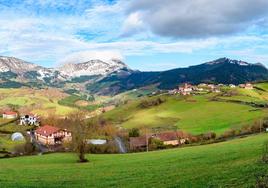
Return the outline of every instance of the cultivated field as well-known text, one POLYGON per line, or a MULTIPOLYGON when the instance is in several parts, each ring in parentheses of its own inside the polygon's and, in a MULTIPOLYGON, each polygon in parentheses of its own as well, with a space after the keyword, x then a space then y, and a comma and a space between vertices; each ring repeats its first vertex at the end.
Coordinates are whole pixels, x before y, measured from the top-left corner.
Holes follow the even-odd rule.
POLYGON ((80 164, 76 163, 76 156, 73 154, 51 154, 40 156, 22 157, 0 160, 0 183, 2 187, 57 187, 60 185, 62 187, 254 187, 256 182, 256 176, 268 173, 268 166, 260 162, 264 140, 268 140, 268 134, 260 134, 262 135, 252 136, 216 144, 214 144, 174 149, 145 153, 105 155, 88 155, 89 163, 80 164))

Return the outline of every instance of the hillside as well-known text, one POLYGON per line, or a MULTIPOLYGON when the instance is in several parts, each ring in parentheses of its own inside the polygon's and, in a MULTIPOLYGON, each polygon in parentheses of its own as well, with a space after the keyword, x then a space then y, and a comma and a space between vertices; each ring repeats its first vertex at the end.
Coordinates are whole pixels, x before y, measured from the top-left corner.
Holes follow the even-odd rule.
POLYGON ((260 160, 264 141, 268 139, 268 134, 262 134, 260 135, 247 137, 216 144, 190 147, 145 153, 141 153, 118 155, 88 155, 89 163, 83 164, 76 163, 76 156, 73 154, 51 154, 40 156, 22 157, 0 160, 0 178, 1 186, 6 187, 58 187, 59 184, 63 187, 174 187, 178 186, 183 187, 254 187, 256 183, 256 177, 268 173, 268 166, 260 162, 260 160))
POLYGON ((146 100, 150 101, 158 98, 159 96, 144 98, 129 103, 106 113, 102 117, 116 125, 126 128, 143 127, 147 127, 155 129, 173 129, 175 128, 189 132, 194 134, 198 134, 212 131, 218 134, 221 134, 227 130, 233 128, 234 129, 253 124, 255 122, 259 122, 260 119, 267 117, 267 109, 254 106, 254 104, 266 104, 268 93, 265 91, 240 89, 239 87, 234 89, 227 89, 218 94, 212 93, 185 97, 177 95, 174 96, 170 95, 163 95, 159 97, 165 101, 165 102, 157 106, 153 106, 148 108, 141 108, 139 104, 146 100), (231 97, 228 93, 232 93, 231 97))
POLYGON ((161 72, 144 72, 136 71, 129 75, 112 74, 99 81, 94 84, 88 85, 88 89, 92 92, 103 94, 116 94, 130 89, 137 88, 153 84, 157 84, 159 89, 169 89, 176 88, 179 84, 187 82, 192 84, 207 83, 239 84, 247 82, 267 80, 268 78, 268 71, 263 65, 259 64, 252 64, 242 61, 233 60, 226 58, 221 58, 216 60, 198 65, 192 66, 185 68, 179 68, 161 72))
POLYGON ((12 106, 17 107, 20 112, 29 113, 29 112, 43 116, 46 116, 50 114, 54 114, 59 116, 63 115, 67 115, 68 113, 73 112, 77 109, 75 108, 68 107, 58 104, 58 101, 68 96, 67 94, 62 92, 61 90, 52 88, 48 89, 39 89, 20 88, 18 89, 0 89, 0 107, 2 112, 5 108, 12 106))

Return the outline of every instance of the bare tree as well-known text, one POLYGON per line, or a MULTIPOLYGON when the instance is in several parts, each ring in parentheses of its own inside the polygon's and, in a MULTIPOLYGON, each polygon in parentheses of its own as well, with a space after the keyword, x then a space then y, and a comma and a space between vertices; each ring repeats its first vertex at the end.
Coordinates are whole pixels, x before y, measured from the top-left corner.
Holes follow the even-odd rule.
POLYGON ((71 114, 67 120, 71 128, 72 132, 72 143, 74 151, 78 154, 79 159, 78 162, 88 162, 85 155, 87 151, 87 140, 90 136, 90 129, 93 124, 92 122, 88 122, 85 120, 85 116, 84 113, 74 113, 76 114, 71 114))

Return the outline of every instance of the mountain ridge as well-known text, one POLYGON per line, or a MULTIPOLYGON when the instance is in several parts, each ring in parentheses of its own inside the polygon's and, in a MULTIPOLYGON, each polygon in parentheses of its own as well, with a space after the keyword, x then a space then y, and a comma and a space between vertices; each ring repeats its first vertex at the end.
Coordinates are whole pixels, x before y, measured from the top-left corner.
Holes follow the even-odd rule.
POLYGON ((178 68, 165 71, 153 71, 147 72, 131 70, 125 63, 117 59, 111 59, 110 61, 92 60, 82 63, 75 64, 75 63, 68 64, 55 68, 47 68, 34 64, 12 57, 6 57, 0 56, 0 87, 11 87, 15 84, 17 88, 25 85, 29 87, 42 86, 42 85, 56 87, 64 88, 67 83, 73 83, 77 85, 85 91, 96 94, 107 95, 113 95, 128 90, 155 84, 160 89, 171 89, 182 83, 187 82, 194 84, 203 83, 201 82, 212 83, 235 84, 257 81, 268 80, 268 70, 263 64, 257 63, 254 64, 239 60, 233 60, 225 57, 204 63, 183 68, 178 68))

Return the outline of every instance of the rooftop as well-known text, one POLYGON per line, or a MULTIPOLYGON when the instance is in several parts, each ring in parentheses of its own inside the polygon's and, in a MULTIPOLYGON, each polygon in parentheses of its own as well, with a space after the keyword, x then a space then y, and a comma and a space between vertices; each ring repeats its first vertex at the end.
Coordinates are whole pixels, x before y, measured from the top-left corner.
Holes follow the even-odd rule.
POLYGON ((45 125, 39 128, 35 131, 37 134, 40 134, 44 136, 48 136, 52 134, 61 130, 62 129, 53 126, 47 125, 45 125))

